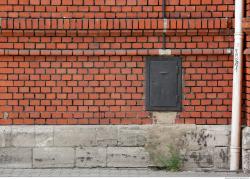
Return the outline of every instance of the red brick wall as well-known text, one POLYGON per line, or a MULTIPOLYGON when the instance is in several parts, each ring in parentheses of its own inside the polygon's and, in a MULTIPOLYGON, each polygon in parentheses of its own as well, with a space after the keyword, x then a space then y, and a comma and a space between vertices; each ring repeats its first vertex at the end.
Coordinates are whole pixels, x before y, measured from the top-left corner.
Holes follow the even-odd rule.
POLYGON ((245 32, 246 34, 245 39, 246 43, 245 48, 244 54, 245 52, 244 61, 245 59, 244 67, 244 71, 245 73, 243 83, 243 89, 245 94, 243 99, 244 101, 244 105, 243 107, 246 120, 248 126, 250 126, 250 82, 249 84, 250 80, 250 33, 249 29, 250 29, 249 23, 250 19, 250 0, 246 0, 246 8, 245 6, 246 12, 246 17, 243 22, 244 33, 245 32))
MULTIPOLYGON (((164 31, 164 22, 162 18, 162 0, 119 0, 97 0, 1 0, 0 5, 0 14, 2 27, 0 33, 0 124, 152 124, 151 114, 145 111, 144 102, 144 87, 145 57, 149 55, 159 55, 159 49, 163 48, 162 39, 164 31)), ((167 19, 166 42, 166 48, 171 50, 172 55, 182 56, 183 62, 183 110, 175 122, 180 123, 217 124, 230 124, 232 72, 232 55, 230 50, 233 46, 233 33, 232 20, 234 12, 233 1, 211 0, 166 0, 166 15, 167 19)))
POLYGON ((0 108, 1 112, 9 112, 9 120, 0 120, 4 124, 105 124, 137 124, 152 123, 148 117, 148 113, 144 111, 143 90, 143 66, 144 68, 143 58, 138 56, 131 57, 131 56, 61 56, 2 56, 0 66, 0 87, 1 93, 0 108))
POLYGON ((250 70, 249 72, 250 66, 250 59, 249 55, 246 55, 244 58, 244 63, 245 61, 243 71, 244 71, 243 82, 243 112, 242 116, 243 114, 244 119, 246 119, 247 120, 243 121, 245 124, 245 121, 247 125, 250 126, 250 103, 249 98, 250 100, 249 96, 250 98, 249 94, 250 94, 249 88, 250 86, 249 82, 250 78, 249 79, 250 75, 250 70))
POLYGON ((232 69, 232 57, 227 55, 211 55, 207 56, 187 56, 183 62, 184 70, 184 86, 183 90, 184 94, 184 101, 183 99, 184 111, 180 115, 180 122, 202 124, 226 124, 230 123, 231 109, 231 103, 232 69))

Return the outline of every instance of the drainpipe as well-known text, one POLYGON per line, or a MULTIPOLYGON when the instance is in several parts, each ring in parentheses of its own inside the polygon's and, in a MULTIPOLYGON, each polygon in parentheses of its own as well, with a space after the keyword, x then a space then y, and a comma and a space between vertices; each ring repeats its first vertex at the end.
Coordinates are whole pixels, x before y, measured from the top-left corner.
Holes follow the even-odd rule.
POLYGON ((230 162, 230 170, 233 171, 239 170, 240 162, 240 152, 241 146, 240 148, 241 130, 241 109, 242 77, 242 68, 243 46, 243 35, 242 28, 243 6, 243 0, 235 0, 235 24, 234 45, 234 56, 233 77, 233 83, 232 110, 232 116, 231 133, 230 162))
POLYGON ((162 45, 162 49, 166 50, 164 49, 166 49, 166 0, 163 0, 162 3, 162 16, 164 23, 164 28, 162 38, 163 38, 162 43, 163 41, 162 45))

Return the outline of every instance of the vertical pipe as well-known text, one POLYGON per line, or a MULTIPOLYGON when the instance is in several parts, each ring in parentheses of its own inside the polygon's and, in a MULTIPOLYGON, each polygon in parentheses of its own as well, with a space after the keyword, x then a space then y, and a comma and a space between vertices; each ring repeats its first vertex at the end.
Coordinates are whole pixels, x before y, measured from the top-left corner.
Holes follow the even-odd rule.
MULTIPOLYGON (((164 21, 165 24, 166 15, 166 10, 165 12, 166 8, 165 10, 166 2, 166 0, 162 0, 162 17, 164 21)), ((166 49, 166 36, 165 25, 164 26, 163 35, 162 36, 163 40, 162 47, 164 49, 166 49)))
POLYGON ((243 6, 243 0, 235 0, 235 24, 234 45, 234 56, 233 77, 233 86, 232 107, 232 116, 231 133, 230 162, 230 170, 235 171, 235 170, 239 170, 240 162, 240 150, 241 122, 241 109, 242 77, 242 68, 243 46, 243 35, 242 28, 243 6))
POLYGON ((162 16, 164 20, 166 17, 166 13, 165 8, 166 4, 166 0, 162 0, 162 16))

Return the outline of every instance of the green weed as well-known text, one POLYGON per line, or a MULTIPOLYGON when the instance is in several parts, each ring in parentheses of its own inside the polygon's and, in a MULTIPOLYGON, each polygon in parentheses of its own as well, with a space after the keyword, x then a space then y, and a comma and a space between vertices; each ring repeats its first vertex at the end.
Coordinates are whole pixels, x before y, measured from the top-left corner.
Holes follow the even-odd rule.
POLYGON ((164 157, 164 156, 159 157, 159 160, 163 166, 163 168, 164 168, 168 171, 177 172, 175 171, 180 171, 182 167, 182 162, 183 160, 179 151, 172 146, 167 146, 168 152, 169 153, 168 157, 164 157))

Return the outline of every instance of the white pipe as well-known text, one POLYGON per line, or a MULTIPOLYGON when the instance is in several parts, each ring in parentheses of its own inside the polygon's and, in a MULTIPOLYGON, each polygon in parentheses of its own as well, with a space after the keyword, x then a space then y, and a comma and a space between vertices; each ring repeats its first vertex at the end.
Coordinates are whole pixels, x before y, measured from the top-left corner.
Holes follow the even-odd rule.
POLYGON ((235 171, 235 170, 239 170, 240 158, 240 149, 241 123, 241 102, 242 82, 242 68, 243 46, 243 35, 242 28, 243 6, 243 0, 235 0, 235 24, 234 45, 234 56, 233 77, 233 86, 232 107, 232 116, 231 133, 230 162, 230 170, 235 171))

